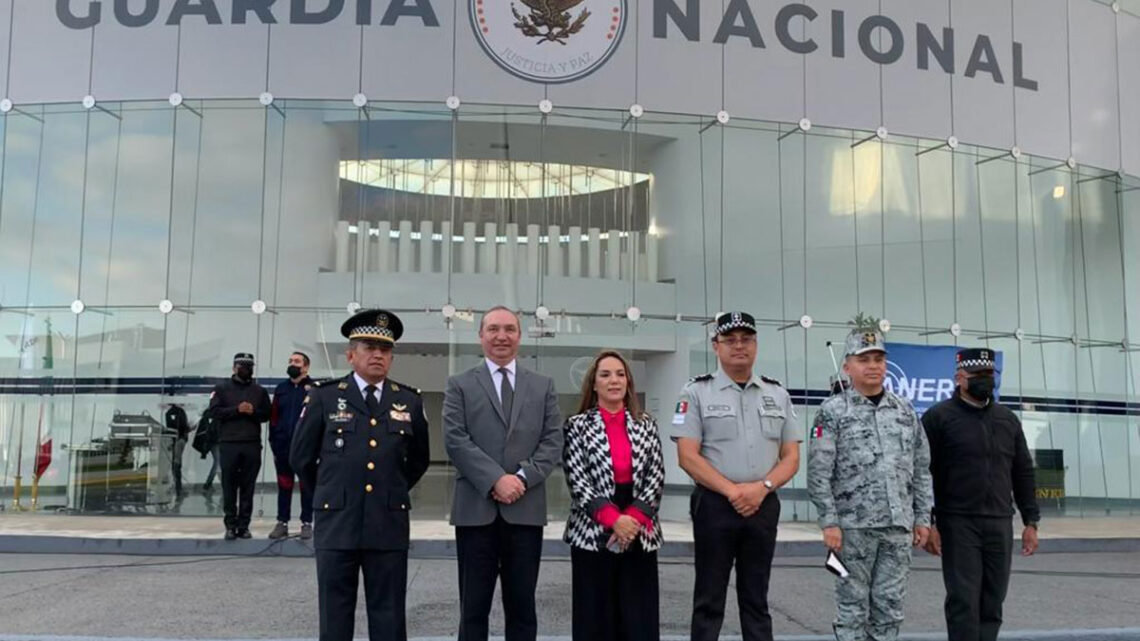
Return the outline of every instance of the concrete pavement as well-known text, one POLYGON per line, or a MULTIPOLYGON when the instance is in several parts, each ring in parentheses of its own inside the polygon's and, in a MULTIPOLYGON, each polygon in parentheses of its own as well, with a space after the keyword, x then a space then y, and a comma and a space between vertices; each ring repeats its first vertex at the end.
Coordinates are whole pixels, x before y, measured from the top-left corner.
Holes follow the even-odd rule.
MULTIPOLYGON (((313 639, 316 634, 316 593, 313 560, 300 558, 227 556, 163 557, 98 555, 0 555, 0 636, 1 641, 56 635, 126 639, 313 639)), ((1057 554, 1017 559, 1006 611, 1007 631, 1033 631, 1002 638, 1076 641, 1140 639, 1140 555, 1129 553, 1057 554)), ((832 577, 819 567, 818 558, 778 557, 774 567, 770 602, 776 629, 782 638, 827 639, 833 614, 832 577)), ((450 559, 413 559, 410 563, 408 603, 409 634, 417 639, 453 638, 457 617, 455 563, 450 559)), ((919 553, 911 579, 905 633, 935 640, 943 629, 941 577, 935 559, 919 553)), ((570 565, 565 559, 545 558, 538 591, 540 634, 553 639, 570 635, 570 565)), ((693 569, 687 558, 661 560, 661 634, 679 639, 686 635, 691 608, 693 569)), ((738 615, 731 588, 724 638, 739 635, 738 615)), ((497 604, 492 615, 492 629, 502 632, 502 612, 497 604)), ((363 610, 357 610, 357 637, 365 634, 363 610)))

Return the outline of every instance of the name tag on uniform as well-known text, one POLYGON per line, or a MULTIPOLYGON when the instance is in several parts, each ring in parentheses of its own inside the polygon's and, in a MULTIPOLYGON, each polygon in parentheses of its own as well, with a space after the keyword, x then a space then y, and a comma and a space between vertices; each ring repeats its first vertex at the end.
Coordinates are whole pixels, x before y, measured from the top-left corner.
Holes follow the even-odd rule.
POLYGON ((399 411, 394 409, 390 411, 390 416, 391 420, 399 422, 411 422, 411 417, 410 412, 406 411, 399 411))
POLYGON ((769 396, 763 396, 763 405, 766 410, 775 410, 779 408, 774 398, 769 396))
POLYGON ((733 408, 729 405, 721 405, 711 404, 706 406, 706 410, 709 412, 731 412, 733 408))
POLYGON ((352 421, 354 416, 352 413, 344 411, 340 411, 329 414, 328 417, 329 422, 338 423, 346 423, 352 421))

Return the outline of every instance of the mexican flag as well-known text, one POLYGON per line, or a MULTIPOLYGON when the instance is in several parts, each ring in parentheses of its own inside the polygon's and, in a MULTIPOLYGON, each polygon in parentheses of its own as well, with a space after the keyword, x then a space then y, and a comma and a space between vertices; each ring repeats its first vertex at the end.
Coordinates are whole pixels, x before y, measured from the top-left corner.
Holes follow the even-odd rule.
MULTIPOLYGON (((50 465, 52 460, 53 443, 52 434, 52 425, 54 413, 54 404, 49 400, 41 402, 39 421, 37 428, 37 441, 34 465, 34 478, 38 480, 45 472, 50 465), (45 426, 45 404, 46 406, 47 420, 45 426)), ((50 317, 46 322, 46 338, 45 353, 43 357, 44 368, 49 370, 49 381, 54 364, 51 322, 50 317)))

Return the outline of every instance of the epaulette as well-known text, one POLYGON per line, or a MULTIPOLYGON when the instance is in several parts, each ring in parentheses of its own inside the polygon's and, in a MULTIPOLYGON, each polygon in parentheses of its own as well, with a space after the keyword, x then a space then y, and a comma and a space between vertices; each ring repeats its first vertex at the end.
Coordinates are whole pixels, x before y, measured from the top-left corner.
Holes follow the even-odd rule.
POLYGON ((767 376, 761 375, 761 380, 770 384, 782 387, 782 383, 778 380, 767 376))
POLYGON ((715 374, 710 373, 690 378, 690 382, 703 382, 712 380, 715 374))
POLYGON ((389 380, 390 386, 394 391, 400 391, 401 389, 410 391, 414 393, 418 396, 422 395, 422 391, 418 388, 413 387, 400 383, 396 381, 389 380))

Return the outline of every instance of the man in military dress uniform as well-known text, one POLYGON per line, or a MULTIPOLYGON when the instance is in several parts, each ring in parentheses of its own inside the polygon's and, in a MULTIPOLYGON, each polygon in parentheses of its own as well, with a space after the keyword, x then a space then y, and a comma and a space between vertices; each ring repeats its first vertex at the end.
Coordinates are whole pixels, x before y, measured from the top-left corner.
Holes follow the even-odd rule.
POLYGON ((314 385, 305 401, 300 424, 291 445, 290 463, 304 481, 314 487, 314 543, 319 582, 320 641, 351 641, 359 577, 363 572, 370 641, 405 641, 405 597, 409 535, 409 491, 424 474, 429 464, 429 431, 419 391, 388 379, 394 345, 402 335, 402 323, 396 315, 384 310, 365 310, 351 317, 340 330, 350 343, 346 355, 353 372, 346 377, 314 385))
POLYGON ((924 429, 911 404, 883 387, 887 358, 882 336, 875 328, 857 328, 847 335, 843 371, 851 378, 851 385, 826 400, 818 411, 812 428, 808 459, 808 495, 817 509, 826 546, 839 555, 850 575, 836 580, 837 616, 833 626, 838 641, 896 640, 902 622, 912 546, 925 545, 929 532, 933 498, 930 469, 930 453, 924 429))
POLYGON ((694 535, 695 565, 694 605, 691 628, 692 641, 716 641, 723 623, 728 583, 734 563, 742 634, 745 641, 772 641, 773 634, 767 596, 781 505, 775 491, 790 480, 798 470, 801 435, 789 394, 776 380, 753 373, 758 347, 754 317, 744 312, 729 312, 717 315, 712 343, 719 362, 718 372, 696 377, 683 387, 672 422, 671 438, 677 443, 680 466, 697 482, 690 504, 694 535))

